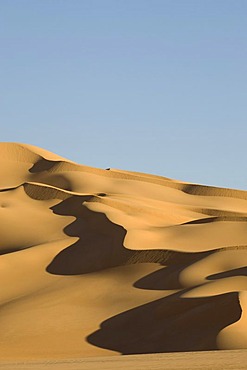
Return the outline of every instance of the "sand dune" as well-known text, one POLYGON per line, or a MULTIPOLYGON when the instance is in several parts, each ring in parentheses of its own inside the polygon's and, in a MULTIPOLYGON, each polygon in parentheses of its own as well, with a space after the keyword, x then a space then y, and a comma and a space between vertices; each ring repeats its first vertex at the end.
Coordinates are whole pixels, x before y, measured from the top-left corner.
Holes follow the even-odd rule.
POLYGON ((220 349, 247 349, 246 325, 247 321, 247 192, 243 191, 192 184, 152 175, 111 169, 103 170, 80 165, 34 146, 14 143, 0 143, 0 182, 0 279, 1 283, 0 300, 0 360, 29 360, 47 358, 71 358, 185 351, 204 351, 220 349))

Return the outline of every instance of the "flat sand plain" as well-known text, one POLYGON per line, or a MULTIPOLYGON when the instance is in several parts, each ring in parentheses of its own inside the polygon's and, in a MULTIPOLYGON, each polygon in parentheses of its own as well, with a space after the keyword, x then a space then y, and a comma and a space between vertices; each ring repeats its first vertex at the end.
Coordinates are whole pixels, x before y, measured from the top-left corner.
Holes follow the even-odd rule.
POLYGON ((118 369, 123 370, 127 369, 132 370, 141 370, 145 369, 152 370, 210 370, 242 370, 246 369, 247 357, 247 350, 230 350, 226 351, 197 352, 187 352, 164 354, 158 354, 123 356, 100 357, 61 360, 50 360, 23 362, 10 362, 0 363, 0 369, 7 370, 42 370, 46 369, 55 370, 112 370, 118 369))
MULTIPOLYGON (((247 191, 242 191, 188 183, 158 176, 112 169, 103 170, 80 165, 40 148, 24 144, 0 143, 0 285, 0 359, 3 365, 7 361, 28 367, 29 361, 38 361, 37 366, 53 366, 85 366, 99 366, 99 361, 110 366, 140 366, 136 363, 153 361, 153 368, 161 369, 160 358, 177 361, 175 368, 183 365, 183 358, 207 359, 217 361, 231 357, 231 353, 245 359, 247 344, 247 266, 247 191), (227 352, 214 350, 236 350, 227 352)), ((243 368, 239 359, 236 369, 243 368)))

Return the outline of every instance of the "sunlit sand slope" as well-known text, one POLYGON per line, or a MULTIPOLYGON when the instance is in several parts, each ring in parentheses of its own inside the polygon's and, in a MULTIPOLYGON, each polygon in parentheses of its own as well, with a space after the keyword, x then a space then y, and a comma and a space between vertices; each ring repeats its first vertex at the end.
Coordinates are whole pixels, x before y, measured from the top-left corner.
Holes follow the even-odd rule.
POLYGON ((247 278, 247 192, 186 183, 152 175, 110 169, 103 170, 80 165, 34 146, 12 143, 0 143, 0 150, 0 285, 0 359, 68 358, 183 351, 247 348, 247 278))

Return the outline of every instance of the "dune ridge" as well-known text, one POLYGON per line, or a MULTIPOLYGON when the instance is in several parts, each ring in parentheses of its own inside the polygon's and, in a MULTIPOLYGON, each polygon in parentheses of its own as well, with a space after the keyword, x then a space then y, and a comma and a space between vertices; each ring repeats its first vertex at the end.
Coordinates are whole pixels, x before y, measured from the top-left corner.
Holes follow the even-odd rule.
POLYGON ((200 351, 247 348, 246 322, 247 254, 247 192, 243 191, 188 183, 158 176, 115 169, 97 169, 75 163, 43 149, 31 145, 14 143, 0 143, 0 163, 2 175, 0 179, 0 265, 1 290, 0 295, 0 359, 64 358, 187 351, 200 351))

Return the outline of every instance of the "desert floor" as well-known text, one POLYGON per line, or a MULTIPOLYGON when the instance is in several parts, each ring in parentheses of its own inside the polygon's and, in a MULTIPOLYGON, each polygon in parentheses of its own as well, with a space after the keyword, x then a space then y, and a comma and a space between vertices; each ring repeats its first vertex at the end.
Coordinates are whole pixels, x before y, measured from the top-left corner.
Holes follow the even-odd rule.
POLYGON ((189 352, 180 353, 158 354, 143 355, 121 356, 101 357, 60 360, 48 360, 24 362, 4 362, 0 363, 0 369, 7 370, 42 370, 46 369, 55 370, 107 370, 123 370, 127 369, 132 370, 141 370, 145 369, 160 370, 166 369, 173 370, 226 370, 230 369, 239 370, 247 368, 247 350, 223 350, 221 351, 189 352))

